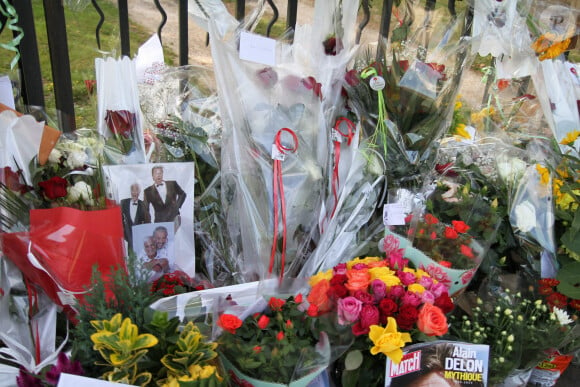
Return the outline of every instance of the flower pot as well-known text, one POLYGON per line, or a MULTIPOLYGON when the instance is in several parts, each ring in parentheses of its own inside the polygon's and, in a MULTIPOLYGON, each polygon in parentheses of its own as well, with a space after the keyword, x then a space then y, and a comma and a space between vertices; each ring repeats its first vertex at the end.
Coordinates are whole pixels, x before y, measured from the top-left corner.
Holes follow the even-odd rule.
POLYGON ((443 283, 449 287, 449 295, 452 297, 457 295, 463 291, 468 285, 476 272, 483 257, 481 246, 477 242, 473 241, 471 246, 477 254, 477 265, 469 269, 459 269, 449 268, 442 265, 428 256, 423 252, 413 247, 410 240, 397 234, 387 230, 386 235, 392 234, 399 239, 400 247, 405 250, 404 257, 408 259, 416 267, 426 271, 435 279, 443 283))
POLYGON ((230 385, 242 387, 278 387, 282 386, 287 387, 306 387, 311 384, 317 386, 328 386, 329 384, 327 376, 321 374, 327 370, 324 366, 317 368, 307 375, 297 380, 292 381, 288 384, 285 384, 259 380, 246 375, 237 369, 225 356, 221 356, 222 362, 227 374, 230 379, 230 385), (316 378, 320 379, 320 383, 313 383, 316 378))

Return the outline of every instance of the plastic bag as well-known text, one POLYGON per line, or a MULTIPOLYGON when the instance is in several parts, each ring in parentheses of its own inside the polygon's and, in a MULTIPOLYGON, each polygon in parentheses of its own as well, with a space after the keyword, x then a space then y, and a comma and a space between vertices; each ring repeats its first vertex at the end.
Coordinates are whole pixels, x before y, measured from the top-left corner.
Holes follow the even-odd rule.
POLYGON ((103 59, 99 58, 95 60, 98 108, 97 123, 98 132, 108 139, 105 151, 105 157, 109 164, 128 164, 145 162, 145 149, 142 126, 142 118, 140 109, 135 65, 134 61, 124 56, 122 59, 116 60, 112 58, 103 59))

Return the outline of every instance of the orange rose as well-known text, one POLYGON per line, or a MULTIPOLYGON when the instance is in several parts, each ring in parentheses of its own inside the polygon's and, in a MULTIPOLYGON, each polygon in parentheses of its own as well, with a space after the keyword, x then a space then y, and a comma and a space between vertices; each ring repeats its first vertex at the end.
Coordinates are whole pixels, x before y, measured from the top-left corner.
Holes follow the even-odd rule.
POLYGON ((316 306, 319 315, 327 312, 331 310, 332 308, 331 302, 327 294, 330 287, 330 283, 327 279, 322 279, 313 286, 307 298, 308 302, 312 305, 316 306))
POLYGON ((431 304, 425 303, 419 313, 418 317, 417 326, 419 330, 429 336, 439 336, 443 335, 448 332, 448 327, 447 320, 445 315, 440 308, 431 304))
POLYGON ((360 269, 358 270, 350 270, 346 273, 348 280, 345 286, 349 291, 352 296, 357 290, 361 290, 366 291, 369 285, 370 281, 370 275, 368 269, 360 269))

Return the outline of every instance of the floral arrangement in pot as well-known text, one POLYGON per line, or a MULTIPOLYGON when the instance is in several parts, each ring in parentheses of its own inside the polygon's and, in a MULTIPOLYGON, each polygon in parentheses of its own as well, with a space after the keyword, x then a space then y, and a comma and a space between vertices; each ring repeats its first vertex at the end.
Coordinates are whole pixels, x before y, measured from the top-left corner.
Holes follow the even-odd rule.
POLYGON ((319 316, 331 313, 337 314, 337 324, 350 326, 355 339, 351 348, 337 361, 337 368, 343 386, 384 384, 384 369, 385 355, 398 363, 403 356, 402 348, 411 342, 432 340, 447 333, 448 328, 446 316, 455 306, 449 296, 448 287, 421 269, 415 269, 408 266, 408 260, 403 258, 404 250, 400 248, 398 239, 393 236, 387 236, 384 240, 386 251, 386 258, 373 257, 359 258, 340 264, 329 270, 320 272, 310 279, 311 291, 307 298, 310 304, 308 314, 319 316))
POLYGON ((285 298, 271 297, 267 303, 262 298, 257 304, 262 311, 254 313, 243 319, 231 313, 224 313, 219 316, 218 326, 224 330, 217 340, 224 365, 234 385, 247 386, 272 386, 277 385, 306 386, 328 366, 330 357, 330 345, 326 334, 317 330, 315 320, 307 311, 302 294, 285 298))

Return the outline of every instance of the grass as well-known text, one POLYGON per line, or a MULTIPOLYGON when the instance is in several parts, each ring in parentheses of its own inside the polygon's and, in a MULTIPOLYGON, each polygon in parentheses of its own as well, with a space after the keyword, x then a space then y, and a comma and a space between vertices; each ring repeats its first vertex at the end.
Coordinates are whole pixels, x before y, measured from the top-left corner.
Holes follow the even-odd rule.
MULTIPOLYGON (((95 31, 99 18, 93 7, 89 5, 82 11, 72 11, 65 6, 65 16, 66 20, 72 83, 77 127, 83 127, 94 128, 96 120, 96 95, 89 95, 84 80, 95 80, 95 69, 94 64, 95 58, 103 57, 103 52, 107 52, 117 56, 120 52, 120 44, 117 9, 111 2, 98 2, 106 18, 100 32, 101 52, 98 48, 95 35, 95 31)), ((41 69, 46 107, 46 113, 55 121, 56 116, 50 60, 47 45, 47 35, 43 4, 42 0, 32 0, 39 52, 41 69)), ((140 45, 144 43, 151 35, 137 24, 130 22, 131 56, 133 57, 140 45)), ((19 78, 16 69, 10 71, 10 62, 13 55, 7 55, 4 49, 0 48, 0 74, 8 74, 12 80, 19 78)), ((0 35, 0 43, 6 43, 12 39, 11 31, 5 29, 0 35)), ((171 52, 165 51, 166 63, 172 65, 176 60, 176 56, 171 52)))

